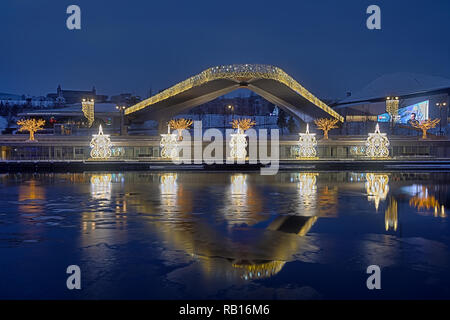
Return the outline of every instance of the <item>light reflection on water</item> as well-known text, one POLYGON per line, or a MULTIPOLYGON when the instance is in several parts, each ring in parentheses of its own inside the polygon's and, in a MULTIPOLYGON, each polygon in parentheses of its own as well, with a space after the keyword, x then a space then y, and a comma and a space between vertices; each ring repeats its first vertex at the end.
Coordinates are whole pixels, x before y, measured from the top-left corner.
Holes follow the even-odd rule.
POLYGON ((351 298, 427 298, 431 290, 437 297, 450 297, 447 272, 450 265, 447 211, 449 195, 447 174, 421 173, 286 172, 273 176, 261 176, 256 173, 199 173, 195 172, 161 173, 138 172, 110 173, 93 173, 51 174, 6 174, 0 176, 2 192, 8 196, 1 198, 0 232, 1 276, 7 280, 0 291, 0 297, 13 298, 63 297, 68 298, 351 298), (70 264, 79 264, 84 272, 84 292, 70 294, 58 285, 60 279, 47 275, 40 281, 32 280, 36 264, 44 271, 70 264), (371 263, 386 268, 389 279, 381 295, 371 296, 365 289, 365 269, 371 263), (394 284, 396 278, 418 275, 417 290, 394 284), (21 272, 30 277, 31 288, 26 295, 14 281, 21 272), (18 270, 13 270, 18 254, 25 263, 18 270), (348 279, 343 292, 337 293, 338 282, 348 279), (42 287, 54 288, 42 293, 42 287))

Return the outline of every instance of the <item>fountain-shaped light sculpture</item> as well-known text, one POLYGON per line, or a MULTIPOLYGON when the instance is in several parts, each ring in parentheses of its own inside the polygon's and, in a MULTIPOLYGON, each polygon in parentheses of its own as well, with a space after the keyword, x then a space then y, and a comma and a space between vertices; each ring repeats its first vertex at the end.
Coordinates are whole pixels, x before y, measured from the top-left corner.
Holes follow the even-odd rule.
POLYGON ((92 158, 97 159, 107 159, 111 157, 111 150, 112 144, 110 139, 110 135, 107 135, 103 134, 102 126, 100 124, 98 134, 93 134, 92 139, 90 143, 91 150, 90 154, 92 158))
POLYGON ((366 156, 373 158, 381 159, 389 157, 389 149, 390 143, 387 137, 386 133, 381 133, 380 131, 379 124, 377 124, 374 133, 369 133, 369 136, 366 142, 366 156))
POLYGON ((168 133, 166 134, 161 134, 161 139, 160 143, 161 151, 161 157, 164 158, 168 158, 173 159, 178 157, 178 142, 177 135, 175 134, 171 134, 170 131, 170 124, 168 124, 168 133))
POLYGON ((238 125, 237 130, 237 132, 233 134, 230 135, 231 139, 229 144, 230 148, 230 157, 233 159, 241 160, 245 160, 247 155, 246 146, 247 148, 247 140, 246 138, 247 136, 242 129, 241 130, 238 125))
POLYGON ((316 134, 309 133, 309 124, 307 124, 306 132, 304 133, 299 133, 300 138, 299 139, 298 143, 299 149, 299 154, 298 158, 301 159, 317 159, 316 154, 317 156, 316 145, 317 147, 316 134))

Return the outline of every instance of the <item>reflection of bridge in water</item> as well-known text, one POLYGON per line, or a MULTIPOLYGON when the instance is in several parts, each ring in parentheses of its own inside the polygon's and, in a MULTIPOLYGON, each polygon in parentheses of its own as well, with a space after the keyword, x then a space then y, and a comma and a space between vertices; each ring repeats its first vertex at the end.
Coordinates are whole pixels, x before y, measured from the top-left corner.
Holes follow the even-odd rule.
MULTIPOLYGON (((142 203, 138 198, 136 204, 146 212, 153 212, 157 209, 166 215, 160 219, 154 219, 152 223, 162 238, 178 250, 182 250, 194 258, 199 260, 206 274, 217 273, 224 273, 229 277, 235 277, 246 280, 267 277, 278 273, 291 257, 300 251, 303 241, 299 238, 306 235, 318 218, 310 209, 307 216, 301 216, 296 213, 289 215, 267 215, 261 214, 263 200, 256 190, 248 180, 248 174, 235 174, 230 177, 230 186, 216 220, 227 225, 227 232, 221 232, 214 228, 204 219, 192 217, 193 205, 182 188, 183 182, 178 181, 178 174, 168 173, 160 175, 160 206, 155 208, 148 203, 142 203), (257 223, 267 223, 266 228, 251 228, 257 223), (220 270, 216 267, 220 264, 220 270)), ((298 191, 300 197, 315 198, 316 189, 315 180, 316 175, 305 174, 306 179, 313 178, 314 183, 305 185, 294 183, 294 188, 298 191)), ((134 200, 128 198, 128 208, 134 200)))
MULTIPOLYGON (((443 175, 421 174, 371 173, 367 174, 343 172, 329 173, 294 173, 268 177, 243 173, 232 174, 226 173, 159 173, 136 172, 123 174, 105 173, 21 175, 15 178, 19 182, 17 204, 26 215, 22 217, 24 224, 39 221, 46 210, 46 185, 63 180, 67 183, 77 185, 77 189, 90 195, 80 217, 80 227, 82 232, 81 245, 85 247, 109 240, 126 242, 132 236, 129 228, 136 225, 136 218, 139 217, 139 229, 143 226, 162 243, 162 247, 170 252, 162 259, 182 259, 175 252, 182 253, 183 259, 189 259, 199 267, 205 277, 213 277, 219 274, 227 279, 248 280, 273 276, 282 270, 287 263, 317 248, 314 244, 315 237, 308 236, 313 227, 321 226, 319 220, 336 216, 339 208, 339 195, 345 194, 365 199, 376 215, 376 202, 379 207, 378 212, 385 214, 380 227, 386 232, 400 232, 401 211, 408 207, 408 214, 432 215, 438 219, 446 218, 446 204, 448 191, 443 175), (197 214, 198 206, 211 209, 208 213, 197 214), (209 198, 218 199, 214 204, 209 198), (440 182, 444 187, 436 187, 440 182)), ((86 250, 86 254, 95 253, 91 259, 114 253, 100 248, 96 250, 86 250)))
MULTIPOLYGON (((199 261, 205 275, 224 274, 227 278, 252 279, 269 277, 278 273, 287 262, 311 248, 308 238, 304 238, 320 217, 333 217, 330 213, 338 210, 338 191, 353 190, 355 186, 360 190, 366 190, 368 203, 375 203, 376 207, 385 202, 385 231, 398 231, 399 218, 397 198, 402 196, 389 191, 389 184, 410 185, 409 180, 383 173, 359 174, 327 174, 322 182, 318 179, 321 175, 317 173, 296 173, 263 179, 271 179, 270 183, 285 192, 296 194, 298 200, 293 204, 286 205, 283 212, 269 213, 262 212, 265 207, 262 203, 266 201, 257 188, 260 177, 242 173, 236 174, 215 174, 193 175, 182 173, 163 173, 161 174, 139 174, 130 176, 138 183, 149 183, 157 188, 152 190, 159 193, 159 202, 147 201, 147 197, 135 192, 124 192, 122 208, 135 208, 135 211, 147 216, 153 231, 157 233, 162 241, 174 249, 186 252, 194 261, 199 261), (194 200, 194 195, 206 191, 198 185, 207 185, 207 192, 224 194, 223 201, 211 207, 211 215, 195 215, 196 200, 208 202, 208 193, 204 198, 194 200), (229 185, 225 193, 216 186, 229 185)), ((91 184, 92 199, 99 199, 105 185, 110 188, 111 178, 87 177, 91 184), (92 187, 98 181, 102 188, 92 187)), ((433 199, 429 193, 422 192, 416 195, 411 194, 411 207, 417 207, 415 197, 433 199)), ((111 190, 106 190, 103 197, 110 198, 111 190)), ((282 208, 275 204, 275 208, 282 208)))

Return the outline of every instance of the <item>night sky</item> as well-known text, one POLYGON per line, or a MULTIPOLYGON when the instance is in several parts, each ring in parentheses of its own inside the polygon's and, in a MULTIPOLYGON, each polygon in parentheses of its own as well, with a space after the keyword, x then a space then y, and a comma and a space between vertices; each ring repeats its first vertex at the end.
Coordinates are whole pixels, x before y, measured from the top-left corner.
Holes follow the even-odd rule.
POLYGON ((129 92, 145 97, 151 87, 154 92, 170 86, 209 67, 222 64, 245 63, 271 64, 280 67, 311 91, 323 98, 343 97, 347 91, 356 91, 378 76, 394 72, 413 72, 450 78, 450 1, 446 0, 366 0, 226 1, 174 1, 52 0, 0 0, 0 92, 19 94, 42 95, 55 91, 58 83, 65 89, 90 90, 94 84, 98 93, 110 95, 129 92), (366 29, 366 9, 371 3, 381 6, 382 30, 374 31, 366 29), (66 7, 74 3, 81 7, 82 30, 69 31, 66 27, 66 7))

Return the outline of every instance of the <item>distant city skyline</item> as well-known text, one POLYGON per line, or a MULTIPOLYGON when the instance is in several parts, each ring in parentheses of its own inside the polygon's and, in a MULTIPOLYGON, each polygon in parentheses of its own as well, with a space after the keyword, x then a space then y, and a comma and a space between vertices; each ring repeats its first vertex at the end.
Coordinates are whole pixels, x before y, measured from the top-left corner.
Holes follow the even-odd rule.
POLYGON ((271 64, 280 67, 315 94, 324 99, 344 97, 347 91, 355 92, 382 75, 398 72, 409 72, 450 78, 450 49, 448 19, 450 1, 377 1, 382 13, 382 29, 370 31, 366 27, 366 8, 373 3, 369 1, 351 0, 340 3, 331 0, 294 2, 232 1, 225 3, 206 1, 167 3, 129 1, 125 6, 122 1, 96 2, 81 0, 77 1, 82 13, 82 30, 70 31, 65 27, 66 7, 73 3, 47 0, 33 1, 29 0, 19 1, 5 0, 0 3, 0 35, 4 44, 0 53, 0 92, 22 95, 43 96, 54 91, 59 84, 63 89, 88 90, 95 86, 98 93, 110 96, 127 92, 146 98, 151 87, 154 94, 212 66, 239 63, 271 64))

